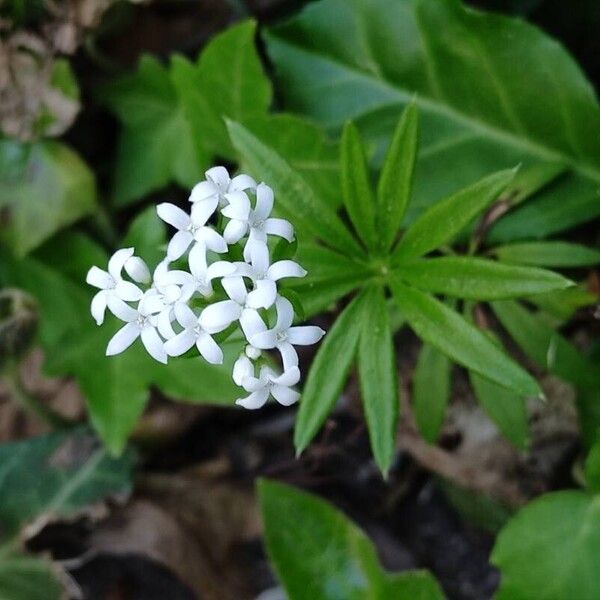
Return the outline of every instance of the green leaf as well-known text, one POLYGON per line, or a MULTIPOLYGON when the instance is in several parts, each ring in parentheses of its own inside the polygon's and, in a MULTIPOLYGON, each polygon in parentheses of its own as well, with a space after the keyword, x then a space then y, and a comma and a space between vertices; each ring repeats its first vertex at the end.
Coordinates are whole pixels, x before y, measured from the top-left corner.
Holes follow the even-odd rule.
POLYGON ((234 145, 254 175, 272 185, 278 201, 278 211, 284 216, 291 219, 298 232, 301 242, 305 240, 300 235, 318 237, 329 245, 344 253, 351 255, 360 255, 363 251, 337 216, 332 208, 320 199, 303 178, 274 150, 254 136, 249 130, 239 123, 228 122, 230 136, 234 145))
POLYGON ((529 437, 526 404, 522 396, 495 383, 471 371, 468 376, 479 403, 504 436, 518 448, 523 450, 527 449, 529 437))
POLYGON ((559 163, 571 168, 559 194, 551 186, 529 205, 539 219, 531 223, 521 215, 514 214, 513 223, 519 222, 522 230, 530 232, 542 223, 544 213, 559 211, 572 217, 565 227, 599 215, 598 188, 600 181, 600 109, 592 86, 564 49, 537 28, 518 19, 476 11, 455 0, 373 0, 366 4, 361 0, 326 0, 308 5, 300 14, 267 34, 267 50, 275 66, 278 86, 285 108, 310 117, 333 129, 352 118, 370 141, 379 133, 382 144, 387 144, 400 111, 416 94, 421 124, 420 159, 416 170, 415 195, 411 208, 414 216, 435 200, 497 168, 518 164, 559 163))
POLYGON ((408 229, 397 246, 394 255, 396 261, 419 257, 449 242, 469 224, 489 205, 493 202, 513 178, 516 170, 506 170, 491 175, 437 203, 424 212, 408 229))
POLYGON ((411 262, 403 263, 394 270, 400 279, 422 290, 450 296, 475 300, 495 300, 512 298, 544 293, 567 288, 575 284, 560 275, 543 269, 508 265, 489 260, 469 257, 451 257, 421 259, 411 262))
POLYGON ((593 305, 597 300, 597 296, 587 290, 584 283, 566 289, 539 295, 524 298, 524 299, 541 308, 545 312, 561 320, 565 321, 571 318, 577 310, 584 307, 593 305))
POLYGON ((380 241, 380 247, 387 251, 392 245, 395 240, 411 196, 413 175, 417 150, 418 138, 418 118, 416 104, 413 102, 407 106, 397 126, 386 155, 381 172, 377 188, 378 206, 378 230, 381 236, 380 241))
POLYGON ((525 396, 537 396, 541 394, 537 382, 494 344, 480 331, 455 312, 433 297, 418 290, 405 286, 398 281, 392 280, 391 287, 394 297, 401 311, 407 319, 408 323, 418 336, 463 366, 505 387, 525 396))
POLYGON ((555 600, 559 598, 576 598, 580 600, 595 600, 600 594, 600 571, 597 567, 597 558, 600 554, 600 496, 593 496, 577 491, 563 491, 547 494, 535 500, 519 511, 499 534, 491 558, 492 563, 501 570, 501 584, 496 597, 500 600, 525 600, 531 598, 542 600, 555 600))
POLYGON ((5 139, 0 141, 0 209, 6 210, 6 219, 0 227, 0 236, 20 257, 36 248, 59 230, 92 213, 96 206, 96 193, 94 176, 88 167, 78 155, 64 144, 48 140, 27 145, 5 139))
POLYGON ((51 563, 46 560, 29 556, 13 550, 11 546, 0 547, 0 597, 4 600, 60 600, 64 597, 63 590, 51 563))
POLYGON ((356 231, 368 249, 374 248, 376 238, 375 225, 375 203, 363 145, 355 126, 349 121, 344 127, 341 142, 341 166, 342 194, 347 213, 356 231))
POLYGON ((591 448, 585 462, 585 477, 587 486, 589 490, 595 493, 600 492, 600 441, 597 441, 591 448))
POLYGON ((151 206, 138 213, 130 224, 122 242, 122 247, 134 247, 136 255, 144 259, 150 268, 157 265, 164 257, 164 247, 166 243, 166 232, 164 222, 158 218, 155 206, 151 206))
POLYGON ((557 241, 516 243, 494 248, 489 252, 497 256, 500 261, 511 263, 551 267, 575 267, 593 265, 600 263, 600 251, 582 245, 557 241))
POLYGON ((374 547, 365 534, 339 511, 326 502, 312 495, 282 484, 260 479, 258 489, 264 523, 267 548, 280 580, 291 600, 384 600, 390 598, 408 598, 418 600, 437 600, 445 598, 434 578, 426 572, 415 571, 394 575, 386 573, 379 564, 374 547))
POLYGON ((301 453, 308 445, 337 401, 345 383, 355 355, 361 331, 360 327, 367 305, 365 292, 359 295, 345 308, 326 335, 312 363, 304 388, 295 426, 294 441, 297 453, 301 453))
POLYGON ((451 372, 451 363, 447 356, 426 342, 421 349, 413 377, 413 407, 416 423, 424 439, 430 443, 435 443, 438 437, 443 423, 446 410, 450 398, 451 382, 450 378, 451 372))
POLYGON ((399 393, 397 377, 398 368, 390 324, 389 313, 382 286, 373 286, 367 292, 362 319, 362 327, 358 349, 358 367, 363 404, 367 422, 371 446, 376 462, 386 478, 394 457, 399 405, 399 393))
POLYGON ((22 527, 38 518, 49 515, 63 518, 71 516, 89 505, 111 495, 130 491, 134 457, 130 451, 117 459, 111 458, 106 451, 89 432, 83 429, 70 432, 57 432, 19 442, 0 445, 0 495, 2 499, 0 506, 0 527, 7 536, 16 535, 22 527))
POLYGON ((185 110, 192 125, 195 136, 200 136, 211 153, 234 161, 236 157, 230 141, 223 117, 243 122, 253 117, 266 114, 272 99, 271 81, 265 76, 255 45, 256 21, 248 20, 233 26, 213 38, 201 53, 196 65, 187 64, 191 69, 185 67, 186 60, 180 57, 173 61, 171 72, 185 110))

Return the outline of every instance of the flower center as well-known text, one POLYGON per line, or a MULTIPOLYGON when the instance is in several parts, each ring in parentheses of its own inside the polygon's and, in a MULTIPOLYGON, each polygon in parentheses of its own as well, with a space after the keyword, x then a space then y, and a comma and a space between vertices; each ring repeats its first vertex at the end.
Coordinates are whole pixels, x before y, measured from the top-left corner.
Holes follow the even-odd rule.
POLYGON ((278 343, 283 342, 287 339, 287 332, 285 331, 278 331, 276 334, 276 340, 278 343))

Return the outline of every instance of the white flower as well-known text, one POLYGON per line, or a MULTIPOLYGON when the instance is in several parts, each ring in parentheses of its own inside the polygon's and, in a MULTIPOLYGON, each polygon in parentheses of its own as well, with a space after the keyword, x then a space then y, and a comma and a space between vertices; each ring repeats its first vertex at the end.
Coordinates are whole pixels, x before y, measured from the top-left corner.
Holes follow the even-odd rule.
POLYGON ((286 277, 305 277, 306 271, 297 263, 291 260, 282 260, 270 265, 268 246, 257 245, 252 248, 251 265, 244 263, 237 263, 238 273, 243 276, 251 279, 254 285, 254 289, 248 293, 247 306, 254 309, 263 308, 268 309, 274 304, 277 296, 277 281, 286 277))
POLYGON ((195 245, 189 253, 188 262, 196 293, 197 292, 204 297, 210 297, 213 293, 212 280, 216 278, 221 278, 233 274, 236 270, 236 266, 232 263, 225 261, 217 261, 208 266, 206 257, 206 253, 200 245, 195 245))
POLYGON ((108 344, 106 351, 106 356, 112 356, 120 353, 127 349, 139 336, 144 346, 150 355, 156 360, 165 364, 167 363, 167 354, 164 348, 163 342, 156 330, 154 318, 141 308, 136 310, 124 303, 120 307, 118 314, 115 311, 115 316, 128 323, 118 331, 111 339, 108 344))
POLYGON ((229 298, 230 299, 217 302, 206 307, 203 311, 200 317, 200 322, 205 329, 211 331, 219 331, 227 327, 232 323, 240 318, 246 306, 247 295, 248 296, 246 287, 241 276, 224 277, 221 282, 223 287, 229 298))
POLYGON ((210 364, 222 364, 223 360, 223 353, 221 349, 206 330, 201 325, 199 319, 189 307, 185 304, 177 304, 174 309, 175 315, 178 322, 185 329, 174 337, 167 341, 164 345, 166 352, 171 356, 180 356, 189 350, 195 344, 199 352, 210 364))
POLYGON ((190 216, 176 205, 168 203, 162 203, 157 206, 157 212, 160 218, 178 230, 169 243, 167 250, 167 257, 169 261, 173 261, 181 257, 193 242, 218 253, 227 252, 227 245, 223 237, 211 227, 205 225, 216 209, 217 200, 193 204, 190 216))
POLYGON ((293 345, 310 345, 319 341, 326 332, 317 326, 298 326, 292 327, 294 313, 292 305, 288 299, 279 295, 276 301, 277 321, 273 329, 255 333, 248 340, 252 346, 261 349, 270 349, 277 348, 280 352, 285 370, 298 364, 298 357, 293 345))
POLYGON ((189 201, 193 203, 207 201, 215 201, 218 203, 226 203, 225 195, 232 192, 255 188, 256 184, 254 180, 247 175, 242 174, 231 179, 228 172, 224 167, 218 166, 210 169, 205 172, 206 180, 196 184, 192 190, 189 201))
POLYGON ((132 256, 126 260, 124 267, 126 272, 132 279, 138 283, 147 284, 151 282, 151 277, 149 269, 144 260, 137 256, 132 256))
MULTIPOLYGON (((91 314, 99 326, 103 323, 107 305, 113 314, 124 301, 138 301, 142 296, 143 292, 133 283, 123 280, 121 275, 123 268, 127 266, 134 256, 134 248, 118 249, 108 261, 108 272, 95 266, 91 267, 86 276, 86 283, 101 289, 93 298, 91 304, 91 314)), ((139 264, 135 263, 134 268, 130 265, 129 269, 134 275, 139 275, 139 264)))
MULTIPOLYGON (((260 370, 260 376, 257 378, 252 375, 245 375, 242 379, 242 387, 251 394, 245 398, 236 399, 236 404, 249 409, 257 409, 262 407, 266 402, 270 395, 274 397, 281 405, 288 406, 296 402, 301 395, 290 387, 297 384, 300 378, 300 372, 298 367, 292 367, 278 376, 269 366, 263 366, 260 370)), ((248 368, 243 366, 239 368, 240 374, 244 368, 248 368)))
POLYGON ((245 355, 241 355, 234 364, 232 373, 232 377, 235 384, 239 386, 242 386, 245 379, 254 376, 254 366, 250 359, 245 355))
POLYGON ((284 219, 270 217, 274 198, 272 189, 263 183, 256 187, 256 207, 252 209, 248 195, 241 191, 227 194, 229 205, 222 209, 222 214, 230 219, 223 233, 225 241, 229 244, 235 244, 248 233, 249 237, 244 249, 244 258, 248 261, 251 257, 253 247, 258 244, 265 246, 267 242, 267 235, 270 234, 285 238, 288 242, 292 242, 294 238, 294 231, 292 225, 284 219))

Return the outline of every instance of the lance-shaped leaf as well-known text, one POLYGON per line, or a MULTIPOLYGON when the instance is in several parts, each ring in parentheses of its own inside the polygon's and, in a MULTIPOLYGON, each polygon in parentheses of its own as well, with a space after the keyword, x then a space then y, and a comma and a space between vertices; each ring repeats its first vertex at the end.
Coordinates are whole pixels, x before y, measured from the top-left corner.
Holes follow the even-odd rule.
POLYGON ((345 208, 356 231, 368 249, 374 248, 376 239, 375 224, 375 203, 363 145, 355 126, 351 122, 347 122, 343 130, 340 149, 342 192, 345 208))
POLYGON ((394 253, 394 259, 398 261, 421 256, 449 242, 469 224, 488 206, 493 202, 513 178, 516 171, 512 169, 495 173, 435 204, 422 214, 408 229, 398 244, 394 253))
POLYGON ((400 264, 395 271, 402 280, 422 290, 457 297, 476 300, 493 300, 513 298, 543 293, 567 288, 575 284, 560 275, 543 269, 502 264, 491 260, 469 257, 442 257, 423 259, 400 264))
POLYGON ((410 199, 412 188, 413 173, 416 159, 418 136, 418 124, 416 104, 414 102, 408 105, 401 117, 393 136, 384 161, 378 183, 377 192, 378 202, 377 221, 380 238, 380 246, 384 251, 388 250, 396 238, 410 199))
POLYGON ((306 182, 277 152, 261 141, 242 125, 234 122, 228 122, 229 133, 234 146, 253 175, 262 180, 272 183, 278 202, 278 211, 287 218, 291 219, 300 234, 318 237, 327 244, 348 255, 359 255, 363 252, 358 244, 330 206, 321 199, 306 182))
POLYGON ((361 330, 360 324, 364 316, 367 305, 365 292, 361 292, 343 311, 325 337, 312 363, 303 392, 294 432, 294 441, 297 453, 302 452, 310 442, 337 401, 345 383, 355 355, 361 330))
POLYGON ((429 344, 425 343, 421 349, 414 373, 412 386, 413 408, 416 423, 424 439, 433 444, 439 435, 450 396, 451 383, 450 378, 452 364, 446 355, 429 344))
POLYGON ((433 297, 416 289, 406 286, 394 278, 390 284, 395 300, 410 326, 419 337, 446 354, 456 362, 507 388, 526 396, 536 396, 541 394, 537 382, 483 334, 460 315, 433 297))
POLYGON ((396 357, 393 342, 388 309, 383 288, 379 286, 374 286, 367 291, 366 304, 363 315, 358 354, 358 367, 363 405, 369 432, 371 447, 377 463, 382 472, 386 476, 394 456, 399 404, 396 357))
POLYGON ((600 263, 600 251, 579 244, 557 241, 537 241, 518 243, 497 247, 489 251, 501 261, 509 263, 550 267, 576 267, 593 265, 600 263))
POLYGON ((267 548, 280 580, 290 600, 385 600, 393 598, 402 598, 420 600, 441 600, 445 597, 435 579, 427 571, 410 571, 399 574, 386 573, 380 565, 373 545, 364 533, 337 509, 315 496, 282 484, 261 479, 258 489, 264 523, 267 548))

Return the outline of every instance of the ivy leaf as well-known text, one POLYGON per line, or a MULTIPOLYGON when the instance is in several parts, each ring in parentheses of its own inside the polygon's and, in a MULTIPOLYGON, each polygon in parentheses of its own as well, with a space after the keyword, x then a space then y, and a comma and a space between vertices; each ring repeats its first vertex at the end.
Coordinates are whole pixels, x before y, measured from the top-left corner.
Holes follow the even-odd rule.
POLYGON ((366 5, 360 0, 326 0, 308 5, 300 14, 284 24, 271 29, 266 38, 285 108, 312 118, 334 130, 347 120, 354 120, 368 140, 380 132, 383 145, 389 144, 390 134, 401 110, 415 95, 421 122, 420 160, 416 169, 415 192, 409 222, 433 201, 501 166, 559 163, 570 167, 571 171, 561 182, 561 189, 555 193, 553 185, 509 218, 531 236, 550 212, 554 224, 539 235, 587 220, 599 215, 598 188, 600 181, 600 111, 594 90, 564 48, 535 27, 518 19, 476 11, 455 0, 374 0, 366 5), (536 215, 533 223, 524 218, 527 209, 536 215), (539 90, 553 91, 540 97, 539 90))
POLYGON ((301 453, 313 438, 338 399, 345 383, 354 358, 359 340, 360 328, 356 325, 362 321, 367 306, 366 295, 364 291, 352 301, 339 316, 321 344, 314 359, 305 384, 295 425, 294 440, 297 453, 301 453))
POLYGON ((326 502, 310 494, 276 482, 259 480, 258 490, 265 527, 265 536, 269 555, 290 600, 384 600, 390 598, 409 598, 417 600, 440 600, 445 597, 435 579, 426 571, 411 571, 397 575, 387 574, 379 564, 374 547, 365 534, 340 512, 326 502))
POLYGON ((376 461, 385 478, 394 458, 399 405, 396 356, 394 349, 388 309, 382 287, 374 286, 367 291, 363 312, 362 323, 354 326, 361 328, 358 350, 358 367, 362 397, 371 446, 376 461))
POLYGON ((538 241, 517 243, 493 248, 490 252, 503 262, 548 267, 576 267, 600 264, 600 251, 578 244, 559 241, 538 241))
POLYGON ((402 280, 422 290, 450 296, 475 300, 499 300, 544 293, 571 287, 573 283, 560 275, 543 269, 502 264, 494 261, 479 258, 451 256, 416 260, 412 262, 402 263, 395 271, 402 280))
POLYGON ((457 313, 433 297, 416 289, 404 285, 396 280, 392 280, 391 289, 395 300, 410 326, 418 336, 450 357, 456 362, 505 387, 525 396, 539 396, 541 393, 536 380, 520 367, 482 333, 457 313))
POLYGON ((16 535, 23 526, 46 514, 56 517, 69 517, 91 504, 109 495, 129 491, 134 460, 132 453, 128 452, 116 459, 109 456, 107 450, 99 445, 89 431, 79 429, 72 432, 57 432, 23 441, 0 445, 0 493, 2 500, 0 507, 0 527, 7 536, 16 535))
POLYGON ((558 598, 577 598, 581 600, 592 600, 600 596, 600 574, 595 559, 600 554, 600 496, 594 496, 578 491, 561 491, 544 495, 524 507, 508 523, 499 534, 491 556, 491 562, 501 570, 501 584, 496 597, 500 600, 524 600, 528 598, 543 600, 554 600, 558 598))
POLYGON ((64 144, 49 140, 28 144, 5 139, 0 141, 0 209, 6 210, 6 224, 0 228, 0 237, 21 257, 36 248, 59 230, 94 212, 96 205, 96 192, 94 175, 80 157, 64 144))

